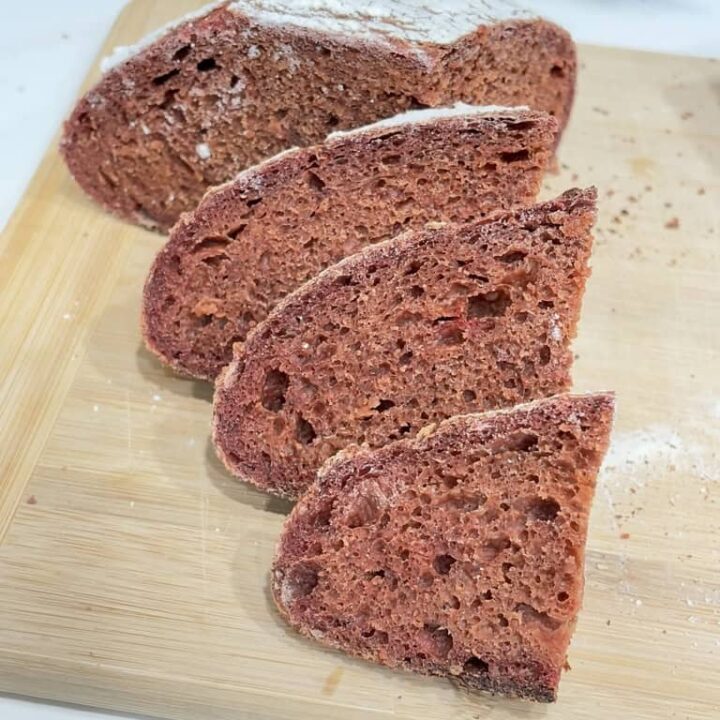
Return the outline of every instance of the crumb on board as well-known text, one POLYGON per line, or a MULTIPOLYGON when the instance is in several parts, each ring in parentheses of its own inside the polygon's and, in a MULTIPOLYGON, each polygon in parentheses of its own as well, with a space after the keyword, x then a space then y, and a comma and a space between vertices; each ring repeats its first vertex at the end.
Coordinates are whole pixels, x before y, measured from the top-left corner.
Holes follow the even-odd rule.
POLYGON ((670 229, 675 229, 679 228, 680 223, 678 218, 677 217, 673 217, 665 223, 665 228, 670 229))
POLYGON ((630 534, 627 532, 622 532, 619 537, 623 540, 627 540, 630 539, 630 534))
POLYGON ((701 196, 704 195, 705 195, 706 191, 704 187, 700 187, 697 192, 697 194, 701 196))
POLYGON ((35 495, 31 495, 27 498, 26 503, 29 505, 36 505, 37 503, 37 499, 35 495))

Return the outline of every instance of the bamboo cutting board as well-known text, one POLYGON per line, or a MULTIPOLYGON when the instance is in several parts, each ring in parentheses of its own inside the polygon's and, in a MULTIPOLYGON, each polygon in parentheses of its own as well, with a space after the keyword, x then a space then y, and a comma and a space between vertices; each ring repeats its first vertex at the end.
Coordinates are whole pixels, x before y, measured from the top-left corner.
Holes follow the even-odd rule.
MULTIPOLYGON (((545 197, 573 185, 598 184, 602 200, 593 269, 576 346, 576 388, 617 390, 619 410, 612 447, 599 483, 588 546, 586 597, 557 704, 550 707, 467 694, 445 682, 390 672, 315 646, 287 630, 272 609, 266 575, 287 505, 228 479, 208 444, 211 388, 167 374, 142 348, 138 328, 140 285, 162 238, 108 217, 81 196, 52 146, 0 244, 0 691, 182 719, 213 718, 443 718, 720 718, 720 439, 720 65, 710 61, 582 47, 582 75, 576 111, 561 150, 562 172, 548 179, 545 197)), ((119 20, 106 47, 130 41, 197 3, 135 0, 119 20)))

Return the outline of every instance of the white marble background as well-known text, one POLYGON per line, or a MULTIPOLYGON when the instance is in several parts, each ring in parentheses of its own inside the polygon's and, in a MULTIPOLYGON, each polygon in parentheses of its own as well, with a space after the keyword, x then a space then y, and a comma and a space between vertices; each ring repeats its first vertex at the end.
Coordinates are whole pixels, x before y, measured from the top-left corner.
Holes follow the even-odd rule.
MULTIPOLYGON (((68 111, 87 70, 125 0, 35 0, 23 2, 0 0, 0 95, 3 99, 0 114, 0 135, 2 159, 0 174, 0 228, 4 227, 64 116, 68 111)), ((568 28, 578 42, 711 57, 720 57, 720 0, 534 0, 519 1, 568 28)), ((0 719, 5 720, 107 720, 127 717, 0 696, 0 719)))

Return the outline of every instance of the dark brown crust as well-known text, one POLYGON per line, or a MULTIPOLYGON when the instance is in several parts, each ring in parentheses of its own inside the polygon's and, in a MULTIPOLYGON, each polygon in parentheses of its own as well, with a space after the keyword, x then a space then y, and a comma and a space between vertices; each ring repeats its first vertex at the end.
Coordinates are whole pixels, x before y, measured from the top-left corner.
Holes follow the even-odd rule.
POLYGON ((236 180, 209 192, 195 212, 182 218, 153 264, 144 290, 143 327, 146 345, 166 363, 184 374, 211 379, 231 360, 233 343, 244 341, 247 333, 280 299, 328 265, 364 247, 405 230, 422 227, 427 221, 468 221, 485 217, 489 212, 527 205, 534 200, 557 134, 556 120, 537 111, 507 110, 488 115, 471 114, 369 129, 331 139, 315 147, 290 151, 241 174, 236 180))
POLYGON ((305 490, 322 462, 347 445, 364 441, 377 448, 398 437, 414 435, 423 424, 464 412, 490 410, 568 390, 572 357, 569 347, 578 320, 592 241, 591 230, 595 217, 595 190, 572 190, 555 200, 467 226, 446 226, 408 234, 368 248, 330 268, 282 301, 264 322, 253 331, 216 384, 213 436, 218 453, 232 474, 271 492, 295 498, 305 490))
POLYGON ((577 396, 558 396, 509 410, 452 418, 412 439, 394 443, 378 450, 350 448, 329 461, 286 521, 273 566, 272 591, 280 613, 300 633, 348 653, 395 668, 449 677, 471 690, 483 690, 545 702, 554 701, 576 619, 582 604, 584 553, 590 508, 598 469, 607 448, 614 407, 611 393, 577 396))
POLYGON ((570 112, 576 72, 575 47, 567 32, 543 20, 509 21, 479 28, 452 45, 410 45, 401 41, 380 43, 339 35, 324 35, 296 28, 262 26, 221 6, 202 18, 181 25, 126 62, 106 73, 95 87, 81 99, 66 122, 60 150, 79 185, 104 208, 128 220, 159 229, 169 229, 183 211, 192 210, 208 187, 225 181, 239 171, 290 146, 318 143, 332 130, 353 128, 416 107, 448 105, 460 100, 473 104, 526 105, 555 114, 563 128, 570 112), (197 144, 209 144, 213 155, 205 160, 196 153, 197 144), (418 59, 418 48, 426 54, 426 63, 418 59))

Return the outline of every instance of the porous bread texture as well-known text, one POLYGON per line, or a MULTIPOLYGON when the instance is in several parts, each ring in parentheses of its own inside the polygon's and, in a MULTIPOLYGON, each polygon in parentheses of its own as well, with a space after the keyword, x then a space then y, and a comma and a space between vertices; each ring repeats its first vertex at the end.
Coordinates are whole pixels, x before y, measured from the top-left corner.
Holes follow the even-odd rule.
MULTIPOLYGON (((359 126, 415 107, 440 106, 462 101, 474 104, 527 105, 555 114, 564 127, 574 92, 576 64, 574 44, 565 31, 545 21, 502 13, 498 23, 488 21, 486 3, 447 11, 421 4, 417 22, 442 28, 443 20, 469 30, 453 42, 440 43, 379 29, 364 34, 312 25, 333 18, 367 24, 362 12, 333 12, 329 2, 310 15, 308 3, 250 3, 245 12, 241 3, 213 5, 208 12, 172 26, 136 48, 120 50, 97 85, 81 99, 66 123, 61 148, 72 174, 87 193, 107 209, 131 221, 162 229, 169 229, 182 213, 195 207, 208 187, 227 181, 239 171, 292 146, 306 146, 320 141, 330 132, 359 126), (281 12, 283 6, 296 6, 296 15, 281 12)), ((395 24, 392 11, 375 16, 376 25, 395 24)))
POLYGON ((413 439, 396 442, 376 450, 354 448, 329 461, 286 521, 273 565, 272 592, 281 614, 297 631, 326 645, 390 667, 452 678, 471 689, 514 695, 538 701, 555 701, 568 646, 582 602, 584 555, 590 509, 598 470, 608 445, 614 402, 609 393, 579 396, 558 396, 501 412, 454 417, 413 439))
POLYGON ((568 191, 558 199, 472 224, 439 226, 404 235, 366 249, 330 268, 287 297, 249 336, 215 386, 213 438, 217 451, 231 473, 270 492, 297 498, 308 488, 322 462, 349 445, 366 443, 373 448, 416 434, 421 427, 457 414, 505 407, 568 390, 572 357, 569 344, 575 334, 591 251, 596 193, 593 189, 568 191))
POLYGON ((248 333, 283 297, 327 266, 369 245, 431 221, 464 222, 479 219, 494 211, 531 203, 535 198, 556 137, 557 120, 538 111, 460 107, 435 115, 436 111, 420 111, 389 127, 383 123, 358 129, 311 148, 290 150, 243 173, 235 180, 209 192, 198 208, 175 227, 168 242, 155 259, 145 286, 143 309, 144 336, 148 347, 166 363, 182 373, 211 380, 231 360, 233 343, 243 342, 248 333))

